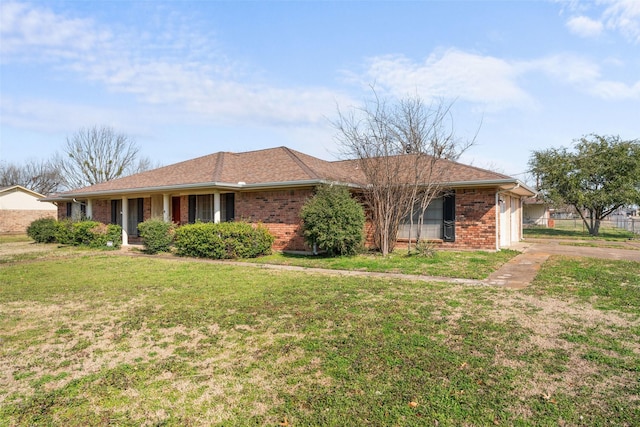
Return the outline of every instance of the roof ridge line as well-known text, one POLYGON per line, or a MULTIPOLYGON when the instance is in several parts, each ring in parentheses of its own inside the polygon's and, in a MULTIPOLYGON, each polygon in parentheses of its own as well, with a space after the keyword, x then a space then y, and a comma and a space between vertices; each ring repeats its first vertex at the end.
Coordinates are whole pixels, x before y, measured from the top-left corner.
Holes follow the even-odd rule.
POLYGON ((287 147, 284 146, 282 147, 285 151, 303 171, 308 174, 311 178, 320 179, 320 175, 318 174, 310 167, 297 156, 294 151, 287 147))
POLYGON ((214 172, 212 176, 212 180, 213 182, 217 182, 222 174, 222 170, 224 166, 224 157, 225 153, 225 151, 218 152, 218 157, 216 160, 216 164, 214 168, 214 172))

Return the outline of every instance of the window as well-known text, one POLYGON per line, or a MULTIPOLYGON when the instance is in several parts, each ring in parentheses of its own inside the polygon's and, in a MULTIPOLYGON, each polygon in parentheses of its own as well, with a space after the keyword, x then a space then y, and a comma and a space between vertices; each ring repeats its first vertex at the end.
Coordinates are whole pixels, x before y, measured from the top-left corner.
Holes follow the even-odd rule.
POLYGON ((70 219, 73 221, 78 221, 86 219, 86 202, 75 201, 73 202, 66 202, 66 218, 70 219))
MULTIPOLYGON (((214 194, 208 194, 204 195, 191 195, 188 197, 189 205, 189 222, 193 223, 197 221, 206 222, 214 222, 215 218, 215 213, 214 194)), ((227 193, 223 194, 220 194, 220 220, 223 222, 232 221, 235 216, 235 200, 234 193, 227 193)))
MULTIPOLYGON (((128 210, 127 227, 128 227, 129 235, 134 237, 138 236, 138 224, 144 221, 144 202, 142 198, 134 198, 128 200, 127 206, 128 210)), ((117 199, 115 200, 111 200, 111 223, 123 226, 122 215, 122 199, 117 199)))
MULTIPOLYGON (((424 213, 422 227, 420 231, 421 239, 442 239, 443 211, 443 197, 433 199, 424 213)), ((411 226, 409 215, 400 222, 398 237, 406 239, 410 238, 409 233, 411 227, 412 238, 418 235, 418 225, 421 209, 419 204, 414 207, 413 218, 413 225, 411 226)))
POLYGON ((203 222, 214 222, 214 198, 212 194, 208 195, 200 195, 196 196, 196 220, 199 220, 203 222))
MULTIPOLYGON (((430 204, 424 212, 420 235, 421 239, 441 239, 444 241, 451 242, 455 241, 455 193, 433 199, 430 204)), ((421 212, 419 204, 414 209, 412 226, 409 216, 403 219, 399 225, 398 238, 405 239, 409 238, 410 227, 411 229, 411 237, 415 238, 418 231, 418 222, 421 212)))

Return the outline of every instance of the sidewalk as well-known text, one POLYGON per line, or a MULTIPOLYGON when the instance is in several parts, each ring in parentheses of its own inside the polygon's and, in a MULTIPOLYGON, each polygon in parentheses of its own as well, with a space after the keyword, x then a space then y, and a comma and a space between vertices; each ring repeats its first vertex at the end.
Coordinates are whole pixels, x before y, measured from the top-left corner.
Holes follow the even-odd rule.
POLYGON ((640 261, 640 247, 637 242, 606 242, 602 244, 612 247, 575 246, 582 243, 589 244, 593 242, 567 241, 548 239, 530 239, 519 244, 512 249, 523 251, 489 276, 484 282, 491 285, 500 286, 516 289, 526 288, 534 279, 543 263, 552 255, 561 255, 575 257, 586 257, 619 260, 640 261))
MULTIPOLYGON (((585 257, 620 260, 640 261, 640 243, 635 241, 625 242, 606 242, 607 247, 576 246, 575 244, 592 244, 592 242, 568 241, 549 239, 529 239, 511 247, 521 253, 506 263, 499 269, 491 274, 487 279, 479 280, 393 273, 339 270, 267 264, 249 263, 239 261, 199 260, 197 261, 275 270, 298 271, 337 276, 350 276, 392 278, 406 280, 432 282, 442 282, 471 285, 498 286, 513 289, 523 289, 530 285, 535 278, 543 263, 552 255, 562 255, 574 257, 585 257)), ((139 253, 133 252, 129 246, 119 252, 124 255, 145 256, 139 253)), ((194 261, 193 257, 185 259, 168 255, 167 258, 177 260, 194 261)))

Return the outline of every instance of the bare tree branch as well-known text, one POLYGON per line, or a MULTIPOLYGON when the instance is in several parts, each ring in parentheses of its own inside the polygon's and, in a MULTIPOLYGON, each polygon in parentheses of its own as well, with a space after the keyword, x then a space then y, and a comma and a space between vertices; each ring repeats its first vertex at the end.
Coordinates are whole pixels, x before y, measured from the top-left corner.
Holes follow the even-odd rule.
POLYGON ((22 165, 10 163, 11 164, 4 163, 0 164, 0 187, 19 185, 41 194, 48 195, 61 190, 64 180, 60 171, 53 162, 49 161, 28 160, 22 165))
POLYGON ((116 132, 113 128, 106 126, 95 126, 81 129, 71 137, 67 138, 63 153, 56 155, 55 160, 64 176, 68 187, 73 188, 88 186, 107 181, 147 169, 152 163, 147 159, 138 159, 139 148, 129 136, 116 132))
POLYGON ((455 160, 475 142, 456 139, 451 112, 452 104, 441 101, 427 106, 420 97, 405 98, 393 103, 379 97, 373 89, 374 98, 363 106, 344 113, 338 109, 338 118, 332 123, 338 132, 337 138, 343 157, 357 160, 359 167, 364 175, 363 198, 373 230, 374 241, 384 255, 393 250, 397 241, 399 224, 407 216, 413 217, 414 209, 419 209, 421 219, 432 200, 442 194, 443 177, 450 162, 440 161, 444 159, 455 160))

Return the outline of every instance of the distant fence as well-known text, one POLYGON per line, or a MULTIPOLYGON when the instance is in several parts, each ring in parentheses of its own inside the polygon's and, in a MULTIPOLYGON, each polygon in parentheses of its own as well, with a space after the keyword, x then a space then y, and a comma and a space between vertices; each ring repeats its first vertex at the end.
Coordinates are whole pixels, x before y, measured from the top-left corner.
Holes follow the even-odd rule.
MULTIPOLYGON (((524 221, 523 226, 525 228, 538 227, 543 227, 565 229, 572 229, 577 230, 581 229, 586 232, 586 227, 581 218, 564 219, 544 218, 539 218, 534 221, 524 221)), ((640 217, 636 217, 620 216, 622 215, 611 218, 607 218, 601 222, 601 228, 617 228, 626 230, 640 235, 640 217)))
POLYGON ((613 226, 630 231, 636 234, 640 234, 640 217, 616 217, 611 220, 613 226))

